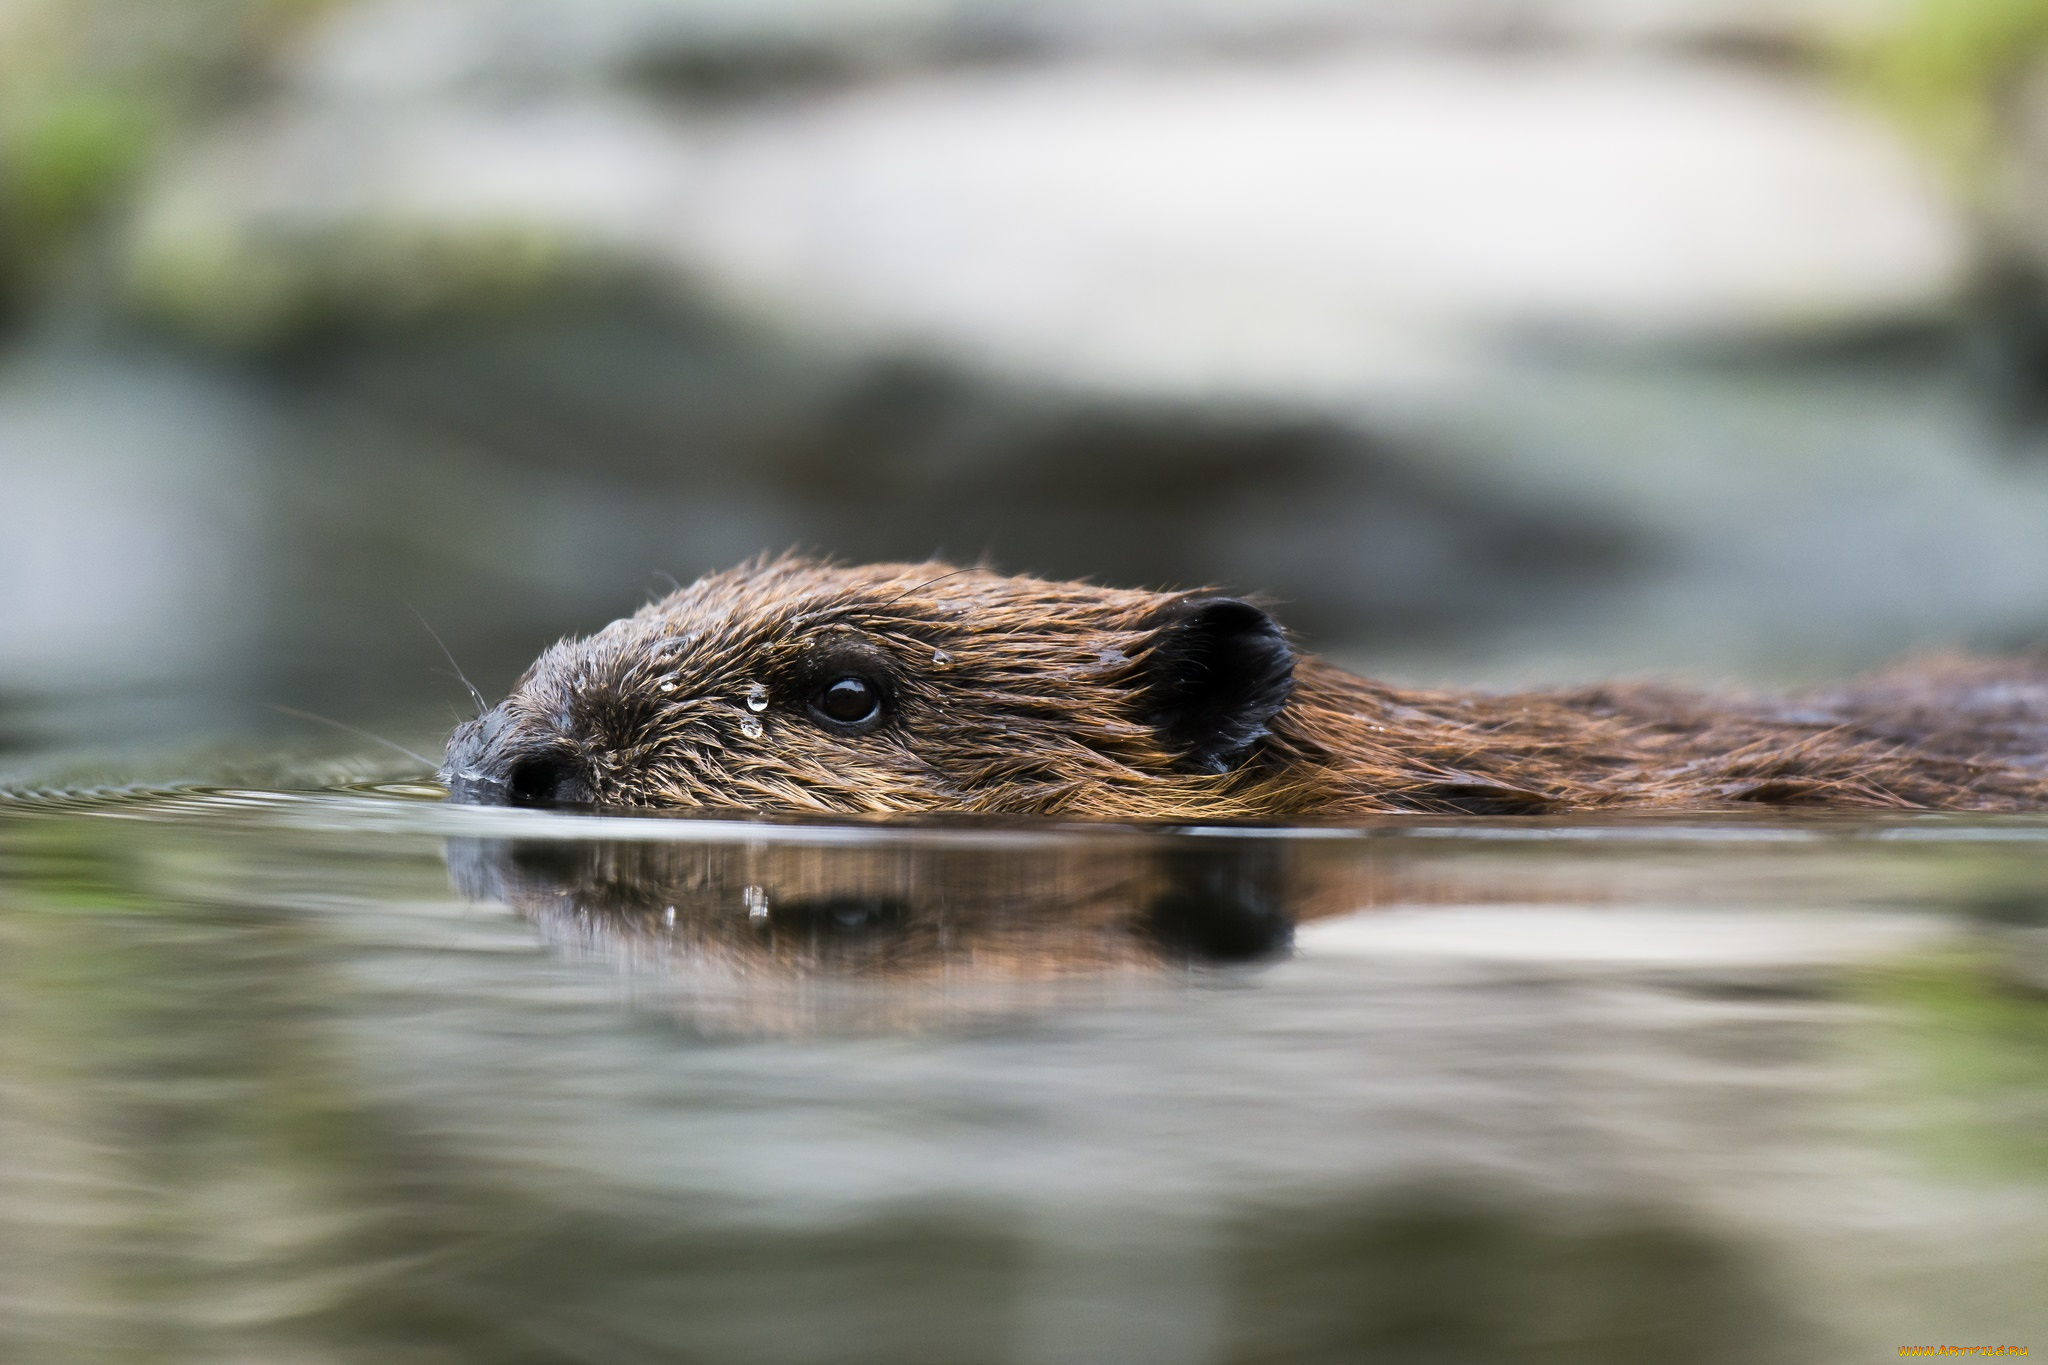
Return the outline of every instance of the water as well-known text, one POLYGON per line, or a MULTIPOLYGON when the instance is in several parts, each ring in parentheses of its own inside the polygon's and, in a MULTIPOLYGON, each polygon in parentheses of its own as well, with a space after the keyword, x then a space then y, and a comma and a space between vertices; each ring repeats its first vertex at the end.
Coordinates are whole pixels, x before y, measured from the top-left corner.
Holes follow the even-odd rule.
POLYGON ((452 809, 423 787, 385 785, 299 793, 206 789, 22 795, 0 807, 0 1359, 31 1361, 1177 1362, 1867 1360, 1910 1344, 2048 1343, 2048 829, 2043 821, 1411 821, 1286 831, 780 824, 452 809))

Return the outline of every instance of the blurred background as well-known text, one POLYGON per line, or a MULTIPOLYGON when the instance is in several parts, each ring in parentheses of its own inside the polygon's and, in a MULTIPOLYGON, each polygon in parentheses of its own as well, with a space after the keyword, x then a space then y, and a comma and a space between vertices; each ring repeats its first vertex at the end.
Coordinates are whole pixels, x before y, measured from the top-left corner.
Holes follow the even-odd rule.
POLYGON ((983 555, 1016 572, 1266 591, 1312 647, 1394 678, 1500 685, 1618 673, 1769 685, 1828 679, 1917 648, 2026 648, 2048 636, 2048 5, 2039 0, 0 0, 0 768, 19 777, 52 751, 134 755, 189 744, 331 741, 280 704, 435 746, 463 695, 421 618, 490 695, 553 637, 591 629, 700 572, 792 545, 853 558, 983 555))
POLYGON ((1498 686, 1623 674, 1756 687, 1822 682, 1915 650, 2048 645, 2048 0, 0 0, 0 1358, 50 1365, 413 1362, 1193 1362, 1771 1365, 1887 1358, 1902 1344, 2048 1341, 2048 907, 2039 827, 1689 825, 1564 838, 1491 826, 1339 840, 870 830, 871 840, 672 824, 647 843, 580 843, 584 822, 444 806, 418 786, 319 798, 259 789, 419 771, 468 702, 435 638, 493 696, 546 644, 761 550, 988 558, 1013 571, 1265 591, 1311 647, 1393 679, 1498 686), (1261 935, 1204 942, 1196 887, 1261 935), (1254 966, 1206 962, 1265 950, 1298 908, 1293 950, 1254 966), (228 793, 73 790, 95 783, 216 783, 228 793), (302 712, 418 748, 416 763, 302 712))

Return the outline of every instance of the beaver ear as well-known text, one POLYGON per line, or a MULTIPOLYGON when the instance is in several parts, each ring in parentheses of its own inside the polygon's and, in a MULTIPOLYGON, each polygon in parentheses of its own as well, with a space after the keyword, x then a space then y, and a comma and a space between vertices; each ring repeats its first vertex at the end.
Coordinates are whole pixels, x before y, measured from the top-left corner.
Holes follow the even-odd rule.
POLYGON ((1180 758, 1180 767, 1192 772, 1223 773, 1238 765, 1291 695, 1295 657, 1279 625, 1261 609, 1235 598, 1185 598, 1170 607, 1145 648, 1142 661, 1146 719, 1180 758))

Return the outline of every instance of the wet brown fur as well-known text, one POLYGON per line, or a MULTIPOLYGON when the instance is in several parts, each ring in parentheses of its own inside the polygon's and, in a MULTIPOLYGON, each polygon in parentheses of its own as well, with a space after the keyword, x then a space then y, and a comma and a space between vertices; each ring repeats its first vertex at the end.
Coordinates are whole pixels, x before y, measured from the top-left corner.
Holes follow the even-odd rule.
POLYGON ((1226 772, 1196 771, 1157 725, 1148 667, 1178 609, 1209 596, 1117 590, 930 563, 847 567, 787 556, 709 576, 588 637, 552 646, 499 706, 453 736, 444 773, 459 796, 488 800, 504 753, 544 754, 577 774, 579 796, 600 804, 884 815, 961 811, 1140 821, 1287 820, 1398 812, 1543 813, 1627 808, 1800 807, 2012 811, 2048 806, 2048 670, 2033 664, 1945 660, 1794 700, 1723 699, 1639 684, 1493 695, 1394 688, 1300 655, 1287 701, 1226 772), (891 694, 885 724, 868 735, 835 734, 805 713, 805 699, 837 669, 883 670, 891 694), (758 715, 746 703, 758 684, 768 704, 758 715))

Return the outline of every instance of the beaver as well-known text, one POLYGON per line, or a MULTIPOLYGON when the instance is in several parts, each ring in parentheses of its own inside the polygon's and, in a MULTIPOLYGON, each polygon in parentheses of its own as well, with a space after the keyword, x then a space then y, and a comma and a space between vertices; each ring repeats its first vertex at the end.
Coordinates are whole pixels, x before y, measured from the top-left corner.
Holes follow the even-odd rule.
POLYGON ((1826 694, 1779 698, 1719 698, 1643 683, 1490 694, 1399 688, 1348 672, 1298 649, 1263 604, 1211 591, 1155 592, 1051 581, 935 562, 855 566, 781 555, 708 576, 587 637, 554 644, 524 673, 505 700, 453 732, 441 776, 455 802, 711 809, 871 817, 966 812, 1146 822, 1297 821, 1404 812, 1509 815, 1648 809, 1803 807, 1846 809, 2013 811, 2048 807, 2048 670, 2035 663, 1945 660, 1873 677, 1826 694))

